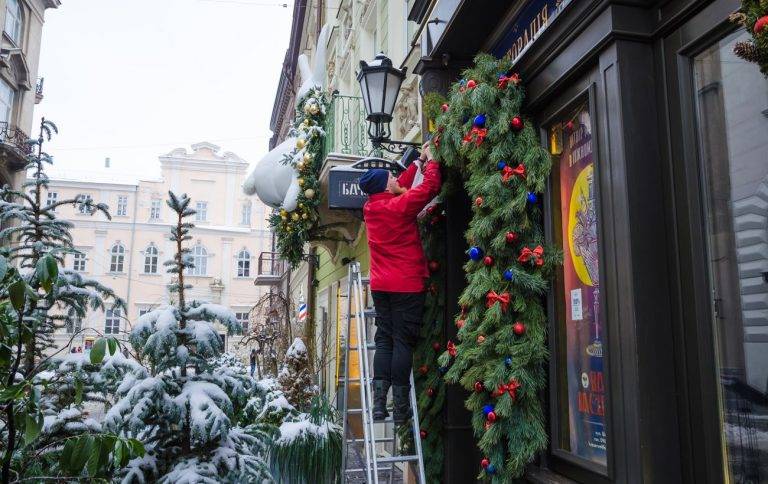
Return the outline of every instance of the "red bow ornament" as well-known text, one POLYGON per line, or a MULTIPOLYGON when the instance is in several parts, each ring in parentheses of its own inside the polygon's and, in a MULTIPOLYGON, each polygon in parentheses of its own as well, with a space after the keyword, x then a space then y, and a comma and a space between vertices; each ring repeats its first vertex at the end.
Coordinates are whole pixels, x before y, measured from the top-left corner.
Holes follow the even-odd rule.
POLYGON ((519 84, 520 80, 519 76, 516 72, 510 76, 503 75, 499 77, 498 86, 496 86, 500 89, 506 88, 509 83, 516 85, 519 84))
POLYGON ((480 146, 484 140, 487 134, 487 128, 480 128, 474 125, 468 134, 463 138, 463 142, 465 143, 475 142, 476 146, 480 146))
POLYGON ((509 384, 500 384, 493 394, 494 397, 497 398, 501 396, 505 393, 509 393, 509 394, 513 401, 515 401, 518 388, 522 385, 514 378, 509 381, 509 384))
POLYGON ((523 248, 518 258, 518 262, 522 263, 526 263, 532 260, 534 261, 536 266, 542 266, 544 262, 542 258, 544 250, 542 246, 538 246, 532 250, 527 247, 523 248))
POLYGON ((447 350, 448 352, 451 357, 456 357, 457 353, 457 350, 455 345, 452 341, 448 341, 447 345, 447 350))
POLYGON ((526 178, 525 166, 521 163, 514 169, 508 166, 505 166, 502 171, 502 181, 505 183, 509 181, 512 177, 518 176, 524 179, 526 178))
POLYGON ((499 294, 494 291, 490 291, 487 295, 486 300, 486 307, 489 308, 493 306, 497 302, 501 303, 502 312, 506 311, 510 301, 510 295, 506 292, 499 294))

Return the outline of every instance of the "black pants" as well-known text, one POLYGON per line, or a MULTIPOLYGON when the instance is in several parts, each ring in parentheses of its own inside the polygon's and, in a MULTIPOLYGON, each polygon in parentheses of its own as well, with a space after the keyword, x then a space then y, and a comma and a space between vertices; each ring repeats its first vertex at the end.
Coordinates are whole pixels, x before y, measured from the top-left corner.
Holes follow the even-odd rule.
POLYGON ((375 322, 377 328, 375 338, 376 351, 374 357, 374 380, 384 380, 389 381, 396 386, 409 386, 409 375, 412 367, 413 351, 419 339, 426 293, 401 293, 377 291, 372 291, 373 300, 376 312, 375 322))

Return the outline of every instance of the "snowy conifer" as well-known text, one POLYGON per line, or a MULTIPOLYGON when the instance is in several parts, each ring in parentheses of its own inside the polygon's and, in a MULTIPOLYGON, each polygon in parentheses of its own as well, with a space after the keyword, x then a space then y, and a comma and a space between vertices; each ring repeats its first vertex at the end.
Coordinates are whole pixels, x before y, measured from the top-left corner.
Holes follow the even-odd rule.
POLYGON ((266 452, 267 432, 255 425, 239 425, 237 418, 251 393, 253 383, 244 368, 240 369, 221 358, 223 344, 214 325, 215 321, 224 324, 231 334, 240 328, 233 311, 218 305, 188 300, 186 291, 192 287, 185 283, 185 273, 194 266, 185 243, 191 239, 190 230, 194 225, 184 220, 195 213, 187 196, 169 193, 168 206, 178 215, 170 236, 176 247, 173 260, 167 262, 168 272, 176 277, 171 289, 176 295, 176 303, 147 313, 137 320, 130 335, 130 342, 149 369, 145 374, 134 373, 117 388, 118 402, 106 413, 105 427, 143 441, 147 451, 146 457, 132 460, 123 476, 123 482, 132 483, 155 482, 168 483, 261 482, 272 480, 263 458, 266 452))
POLYGON ((307 409, 313 396, 317 394, 317 389, 312 380, 312 375, 309 369, 309 363, 307 350, 303 342, 300 338, 295 338, 292 344, 287 351, 283 367, 278 376, 278 380, 288 401, 295 407, 301 409, 307 409))

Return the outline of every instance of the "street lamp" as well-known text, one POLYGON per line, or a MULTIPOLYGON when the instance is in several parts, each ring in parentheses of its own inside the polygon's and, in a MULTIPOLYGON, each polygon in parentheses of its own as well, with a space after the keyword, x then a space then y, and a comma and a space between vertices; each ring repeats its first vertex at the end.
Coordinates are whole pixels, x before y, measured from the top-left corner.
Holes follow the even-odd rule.
POLYGON ((357 75, 367 116, 368 126, 368 135, 374 147, 383 149, 391 153, 402 154, 409 146, 418 146, 418 143, 390 140, 392 115, 399 91, 406 74, 407 67, 401 70, 394 67, 391 60, 380 52, 371 63, 360 60, 360 70, 357 75))

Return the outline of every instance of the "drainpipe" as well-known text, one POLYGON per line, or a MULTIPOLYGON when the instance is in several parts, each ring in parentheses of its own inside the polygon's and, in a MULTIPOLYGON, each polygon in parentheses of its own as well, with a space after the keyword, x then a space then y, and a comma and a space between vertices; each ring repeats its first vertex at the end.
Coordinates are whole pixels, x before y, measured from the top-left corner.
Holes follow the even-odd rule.
POLYGON ((306 334, 309 363, 309 367, 310 373, 314 374, 316 348, 315 329, 316 331, 315 311, 316 291, 315 293, 314 283, 317 260, 317 251, 315 247, 311 247, 307 258, 308 264, 307 287, 307 305, 306 334))
POLYGON ((130 302, 131 298, 132 271, 134 251, 134 246, 136 227, 136 222, 139 193, 139 185, 137 181, 135 191, 133 213, 131 224, 131 233, 129 249, 128 272, 128 278, 126 296, 126 319, 131 308, 130 302))

